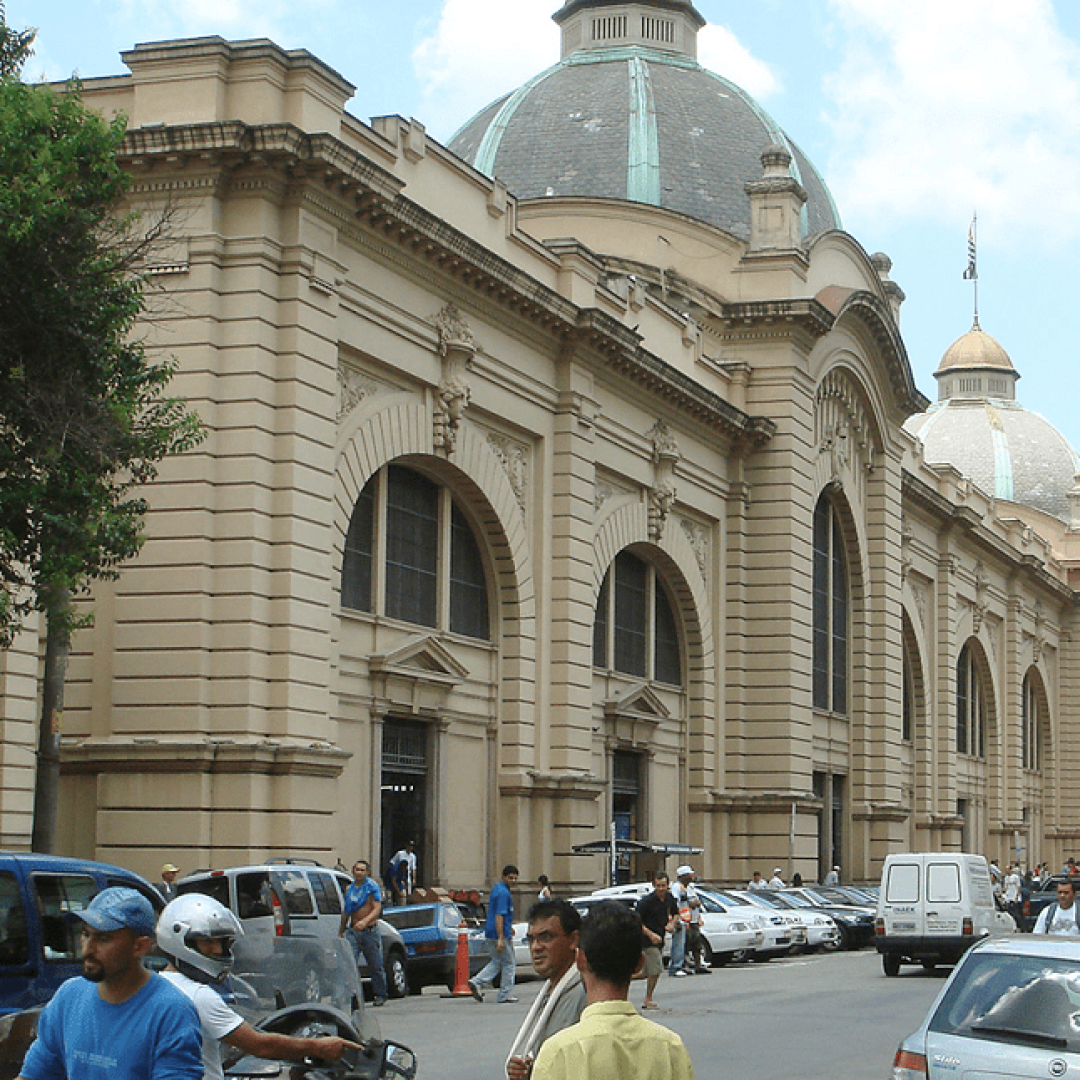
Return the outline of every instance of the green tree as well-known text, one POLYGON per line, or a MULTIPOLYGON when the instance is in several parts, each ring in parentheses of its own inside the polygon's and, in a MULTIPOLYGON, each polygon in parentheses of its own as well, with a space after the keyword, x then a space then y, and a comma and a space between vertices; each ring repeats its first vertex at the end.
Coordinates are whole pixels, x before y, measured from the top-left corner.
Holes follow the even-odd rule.
POLYGON ((0 51, 9 65, 0 77, 0 583, 0 633, 8 644, 31 609, 44 614, 45 650, 33 833, 33 849, 46 852, 54 848, 61 717, 71 634, 89 618, 72 600, 88 592, 94 580, 116 578, 119 565, 140 550, 146 503, 138 489, 156 476, 160 460, 196 445, 202 436, 201 423, 182 400, 165 395, 175 363, 152 360, 133 332, 144 304, 146 283, 137 270, 154 238, 140 231, 135 217, 118 214, 128 181, 115 156, 124 134, 123 118, 107 121, 84 105, 77 82, 61 90, 24 84, 16 78, 30 43, 0 23, 0 51))

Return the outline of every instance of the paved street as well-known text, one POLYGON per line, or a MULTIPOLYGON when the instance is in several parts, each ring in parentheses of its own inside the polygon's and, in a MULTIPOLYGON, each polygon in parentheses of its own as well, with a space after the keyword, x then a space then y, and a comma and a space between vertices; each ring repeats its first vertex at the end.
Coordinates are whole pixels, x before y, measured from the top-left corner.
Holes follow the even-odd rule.
MULTIPOLYGON (((899 1040, 917 1025, 941 986, 947 970, 929 976, 919 968, 905 967, 898 979, 885 979, 877 952, 865 949, 856 953, 789 958, 768 963, 731 966, 714 971, 711 976, 661 981, 656 997, 662 1008, 650 1017, 680 1033, 692 1054, 697 1080, 885 1080, 899 1040)), ((492 991, 483 1006, 470 999, 442 1000, 436 988, 428 988, 422 997, 390 1002, 377 1013, 384 1035, 411 1046, 420 1058, 419 1080, 499 1080, 506 1049, 540 984, 532 980, 518 985, 519 1004, 498 1006, 492 991)), ((639 1006, 643 996, 643 983, 633 986, 630 999, 639 1006)))

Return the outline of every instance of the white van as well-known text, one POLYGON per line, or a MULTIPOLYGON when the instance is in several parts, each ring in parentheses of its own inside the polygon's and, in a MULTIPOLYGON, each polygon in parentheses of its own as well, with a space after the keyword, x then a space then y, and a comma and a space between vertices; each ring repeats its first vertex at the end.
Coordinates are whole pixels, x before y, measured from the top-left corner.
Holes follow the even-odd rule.
POLYGON ((937 963, 954 964, 970 946, 985 938, 1015 933, 1014 919, 996 906, 988 863, 983 856, 949 852, 888 855, 883 871, 875 928, 875 942, 887 976, 897 975, 903 962, 916 962, 931 970, 937 963))

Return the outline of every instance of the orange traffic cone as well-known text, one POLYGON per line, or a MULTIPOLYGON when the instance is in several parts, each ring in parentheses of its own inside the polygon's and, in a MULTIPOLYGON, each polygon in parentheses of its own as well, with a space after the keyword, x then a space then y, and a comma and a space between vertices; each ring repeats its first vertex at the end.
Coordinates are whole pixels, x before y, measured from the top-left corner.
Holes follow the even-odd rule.
POLYGON ((455 978, 455 985, 451 992, 440 996, 453 998, 464 997, 471 997, 472 993, 468 986, 469 974, 469 932, 465 924, 461 923, 458 927, 458 933, 455 978))

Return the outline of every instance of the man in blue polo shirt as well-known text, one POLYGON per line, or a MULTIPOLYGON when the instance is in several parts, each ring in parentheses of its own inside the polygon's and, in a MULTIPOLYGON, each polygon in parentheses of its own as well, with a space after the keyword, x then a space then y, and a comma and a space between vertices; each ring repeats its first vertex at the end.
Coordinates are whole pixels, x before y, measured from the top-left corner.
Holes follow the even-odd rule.
POLYGON ((114 886, 99 893, 79 916, 82 921, 81 946, 84 976, 64 982, 40 1016, 37 1038, 27 1052, 20 1075, 29 1080, 202 1080, 200 1021, 192 1003, 167 980, 143 967, 142 960, 153 949, 156 917, 150 902, 135 889, 114 886))
POLYGON ((362 859, 356 861, 353 867, 354 882, 346 890, 344 909, 342 913, 339 935, 346 937, 352 948, 358 965, 361 952, 365 959, 372 982, 373 1002, 374 1006, 383 1006, 387 997, 387 987, 383 963, 381 944, 377 925, 382 909, 382 897, 379 885, 370 875, 369 863, 362 859))
POLYGON ((483 1001, 484 988, 493 984, 496 977, 501 977, 497 1003, 514 1003, 518 1000, 513 994, 516 970, 513 937, 513 897, 510 888, 518 882, 519 870, 515 865, 508 865, 503 868, 501 881, 492 888, 488 903, 485 930, 486 943, 491 958, 488 964, 473 978, 468 981, 470 990, 477 1001, 483 1001))

